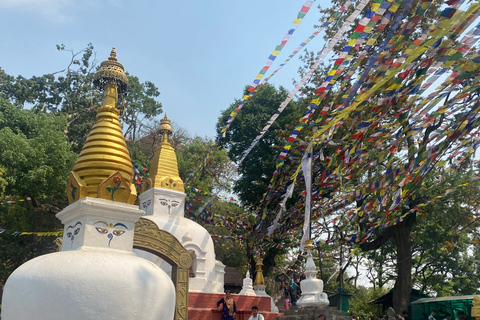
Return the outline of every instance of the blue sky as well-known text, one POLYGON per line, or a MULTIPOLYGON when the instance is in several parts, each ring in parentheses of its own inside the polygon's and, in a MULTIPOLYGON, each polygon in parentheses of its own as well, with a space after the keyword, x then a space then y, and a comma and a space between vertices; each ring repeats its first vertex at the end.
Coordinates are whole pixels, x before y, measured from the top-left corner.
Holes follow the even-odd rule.
MULTIPOLYGON (((28 76, 50 73, 64 69, 70 61, 69 53, 56 51, 56 44, 65 44, 66 48, 79 51, 90 42, 94 45, 98 61, 106 60, 113 45, 117 50, 117 57, 129 73, 138 76, 141 81, 153 81, 161 93, 159 99, 168 117, 194 135, 214 137, 218 115, 237 98, 241 98, 243 87, 251 82, 266 62, 268 57, 290 28, 305 0, 248 0, 240 1, 218 0, 133 1, 119 0, 0 0, 0 26, 2 33, 0 40, 0 67, 10 74, 28 76)), ((306 39, 314 32, 314 25, 319 20, 318 3, 327 4, 326 0, 318 0, 313 6, 270 69, 267 76, 280 64, 306 39)), ((270 82, 276 85, 283 85, 289 90, 293 89, 292 78, 299 79, 297 70, 300 63, 297 57, 288 63, 270 82)), ((322 33, 307 46, 308 50, 320 51, 323 45, 322 33)))

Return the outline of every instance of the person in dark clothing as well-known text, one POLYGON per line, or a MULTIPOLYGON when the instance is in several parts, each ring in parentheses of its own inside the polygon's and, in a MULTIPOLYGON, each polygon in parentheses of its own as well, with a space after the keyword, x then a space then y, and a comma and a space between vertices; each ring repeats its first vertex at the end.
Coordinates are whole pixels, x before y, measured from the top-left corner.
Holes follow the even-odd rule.
POLYGON ((230 291, 226 290, 225 298, 220 299, 217 303, 217 308, 221 313, 222 311, 222 320, 235 320, 236 316, 236 306, 235 302, 232 297, 230 291))
POLYGON ((408 311, 403 311, 402 314, 402 318, 403 316, 404 320, 410 320, 410 318, 407 312, 408 311))

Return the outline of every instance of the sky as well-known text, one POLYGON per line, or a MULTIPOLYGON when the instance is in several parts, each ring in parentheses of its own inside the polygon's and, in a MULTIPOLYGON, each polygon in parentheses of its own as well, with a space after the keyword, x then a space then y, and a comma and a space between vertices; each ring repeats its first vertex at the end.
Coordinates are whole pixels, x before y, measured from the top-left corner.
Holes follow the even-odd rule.
MULTIPOLYGON (((0 40, 0 66, 8 75, 29 77, 33 75, 39 76, 64 69, 70 63, 71 53, 57 51, 56 44, 64 44, 66 48, 78 52, 91 43, 95 46, 97 62, 106 61, 113 46, 116 47, 118 61, 122 63, 130 74, 137 76, 141 82, 152 81, 162 94, 158 98, 169 118, 192 135, 214 137, 218 117, 234 100, 242 97, 244 86, 251 83, 259 71, 264 67, 269 55, 293 26, 292 22, 307 0, 245 0, 241 1, 217 0, 134 1, 120 0, 0 0, 0 26, 2 33, 0 40)), ((317 6, 329 4, 327 0, 318 0, 314 4, 272 66, 266 76, 270 75, 296 48, 314 32, 320 16, 317 6)), ((297 55, 268 82, 277 86, 282 85, 289 90, 293 89, 292 79, 300 80, 297 71, 301 63, 297 55)), ((321 34, 307 45, 307 50, 320 51, 324 43, 321 34)))

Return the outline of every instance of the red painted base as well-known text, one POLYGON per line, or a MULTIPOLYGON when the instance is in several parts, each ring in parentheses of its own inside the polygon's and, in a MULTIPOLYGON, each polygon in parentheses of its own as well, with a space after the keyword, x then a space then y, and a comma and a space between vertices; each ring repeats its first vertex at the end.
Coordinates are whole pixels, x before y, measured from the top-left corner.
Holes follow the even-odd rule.
MULTIPOLYGON (((188 301, 189 306, 188 309, 188 320, 195 320, 199 319, 206 320, 221 320, 221 313, 216 308, 216 303, 225 296, 223 294, 201 293, 189 292, 188 301)), ((258 307, 259 311, 265 318, 265 320, 275 320, 277 316, 281 316, 284 314, 270 312, 271 305, 269 297, 258 297, 238 295, 233 295, 237 310, 236 320, 247 320, 251 315, 251 307, 255 305, 258 307)))

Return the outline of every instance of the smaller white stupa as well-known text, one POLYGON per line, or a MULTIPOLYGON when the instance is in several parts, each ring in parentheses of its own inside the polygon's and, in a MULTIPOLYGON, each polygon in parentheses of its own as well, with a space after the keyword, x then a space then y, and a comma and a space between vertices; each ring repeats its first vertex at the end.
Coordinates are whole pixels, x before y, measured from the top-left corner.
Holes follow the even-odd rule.
POLYGON ((312 257, 311 250, 313 247, 311 240, 307 240, 305 248, 307 251, 307 257, 305 274, 306 278, 300 282, 300 285, 302 293, 300 298, 297 302, 297 305, 301 307, 314 306, 328 306, 329 302, 327 294, 323 290, 323 281, 316 278, 317 272, 315 264, 312 257))
POLYGON ((279 312, 278 308, 275 304, 272 297, 269 296, 265 291, 266 286, 264 280, 262 268, 263 264, 261 259, 260 256, 257 260, 256 267, 256 274, 255 281, 253 285, 254 290, 257 297, 258 296, 269 297, 271 301, 271 312, 279 312))
POLYGON ((239 294, 242 295, 252 296, 256 296, 256 294, 253 288, 252 283, 253 282, 251 278, 250 279, 250 274, 248 270, 245 279, 244 277, 242 289, 239 294))
MULTIPOLYGON (((159 133, 163 135, 162 140, 153 157, 148 182, 147 190, 140 194, 140 208, 146 212, 144 218, 152 221, 162 230, 167 231, 179 240, 186 250, 191 250, 193 263, 190 271, 189 286, 189 292, 224 293, 224 275, 225 264, 215 259, 214 245, 211 237, 207 230, 199 224, 184 217, 185 199, 184 184, 179 175, 176 155, 174 150, 168 141, 168 136, 172 134, 171 121, 166 117, 160 121, 159 133)), ((165 261, 147 252, 139 250, 133 250, 137 255, 153 262, 169 274, 172 267, 165 261)))

